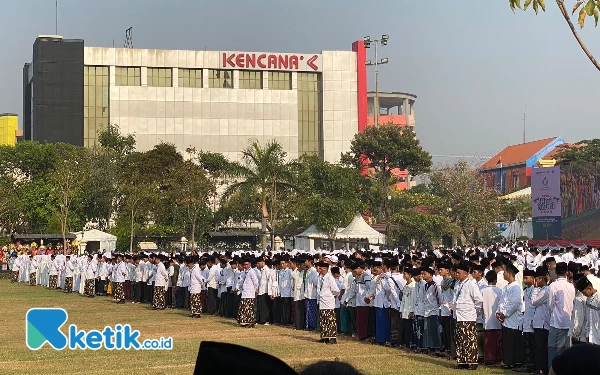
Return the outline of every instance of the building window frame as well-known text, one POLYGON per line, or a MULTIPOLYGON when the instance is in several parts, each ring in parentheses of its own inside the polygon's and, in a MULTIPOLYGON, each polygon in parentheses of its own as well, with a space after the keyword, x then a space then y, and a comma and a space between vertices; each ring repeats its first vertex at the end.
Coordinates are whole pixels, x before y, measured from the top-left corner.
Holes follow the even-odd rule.
POLYGON ((147 68, 147 87, 172 87, 172 82, 173 72, 172 68, 147 68))
POLYGON ((239 79, 238 80, 240 89, 263 89, 263 76, 262 71, 246 70, 240 70, 238 75, 239 79))
POLYGON ((233 70, 215 69, 208 69, 209 88, 220 88, 233 89, 233 70))
POLYGON ((291 72, 273 71, 268 71, 268 88, 271 90, 292 90, 292 76, 291 72))
POLYGON ((141 67, 123 67, 117 66, 119 67, 115 67, 115 86, 141 86, 141 67))
POLYGON ((198 69, 178 68, 178 87, 197 88, 202 88, 203 78, 203 73, 202 69, 198 69))

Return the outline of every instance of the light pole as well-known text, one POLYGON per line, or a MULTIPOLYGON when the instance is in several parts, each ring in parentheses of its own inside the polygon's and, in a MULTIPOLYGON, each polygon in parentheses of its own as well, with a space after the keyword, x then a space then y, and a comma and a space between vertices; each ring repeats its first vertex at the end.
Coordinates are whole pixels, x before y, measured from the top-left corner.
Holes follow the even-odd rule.
POLYGON ((379 100, 378 79, 379 73, 378 66, 381 64, 387 64, 390 60, 387 58, 379 59, 378 52, 378 45, 384 46, 388 44, 389 35, 383 34, 380 39, 371 40, 369 36, 364 37, 364 44, 365 48, 370 48, 372 42, 375 46, 375 58, 374 62, 367 60, 364 65, 370 66, 374 65, 376 74, 375 81, 376 86, 375 87, 374 114, 374 123, 377 128, 379 125, 379 100))

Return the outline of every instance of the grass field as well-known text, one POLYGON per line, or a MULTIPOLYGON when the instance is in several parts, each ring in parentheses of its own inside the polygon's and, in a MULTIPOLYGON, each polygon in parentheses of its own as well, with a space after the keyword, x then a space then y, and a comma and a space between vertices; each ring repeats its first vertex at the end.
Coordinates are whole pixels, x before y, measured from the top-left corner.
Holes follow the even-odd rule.
MULTIPOLYGON (((460 373, 452 368, 453 362, 422 355, 408 354, 398 350, 360 343, 344 338, 338 339, 338 345, 326 345, 315 342, 319 335, 273 326, 244 329, 238 328, 233 321, 214 317, 204 317, 194 320, 187 317, 187 312, 179 310, 152 311, 135 304, 115 305, 106 297, 86 298, 74 293, 68 295, 58 291, 50 291, 40 286, 31 287, 22 283, 12 285, 9 280, 0 280, 0 317, 2 324, 0 331, 0 374, 145 374, 192 374, 200 342, 204 340, 228 342, 246 346, 271 354, 282 359, 296 369, 319 360, 332 360, 337 359, 351 363, 367 375, 404 374, 450 375, 460 373), (79 329, 90 330, 127 323, 141 332, 142 339, 173 336, 174 346, 173 351, 148 351, 70 350, 56 351, 47 345, 37 351, 28 350, 25 341, 25 314, 31 307, 60 307, 66 309, 69 315, 67 325, 76 324, 79 329)), ((476 374, 509 374, 501 369, 480 367, 476 374)))

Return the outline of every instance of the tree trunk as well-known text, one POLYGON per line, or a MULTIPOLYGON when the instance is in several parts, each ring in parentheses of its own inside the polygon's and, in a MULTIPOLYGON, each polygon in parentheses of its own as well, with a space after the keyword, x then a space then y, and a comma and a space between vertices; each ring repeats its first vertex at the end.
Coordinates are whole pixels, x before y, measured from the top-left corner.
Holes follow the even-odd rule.
POLYGON ((133 249, 134 230, 134 213, 135 213, 134 209, 131 210, 130 235, 130 241, 129 252, 132 253, 133 249))
POLYGON ((266 195, 264 191, 262 194, 262 218, 261 223, 262 241, 262 252, 266 251, 267 245, 267 222, 268 212, 267 208, 266 195))

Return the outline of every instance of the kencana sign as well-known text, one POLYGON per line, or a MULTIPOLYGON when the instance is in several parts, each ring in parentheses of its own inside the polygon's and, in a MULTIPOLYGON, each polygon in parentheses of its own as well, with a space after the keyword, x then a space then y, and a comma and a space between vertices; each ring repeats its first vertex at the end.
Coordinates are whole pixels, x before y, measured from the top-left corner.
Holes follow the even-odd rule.
POLYGON ((227 69, 262 70, 300 71, 317 72, 322 71, 321 62, 321 55, 285 54, 253 53, 233 52, 222 52, 221 57, 221 68, 227 69))

